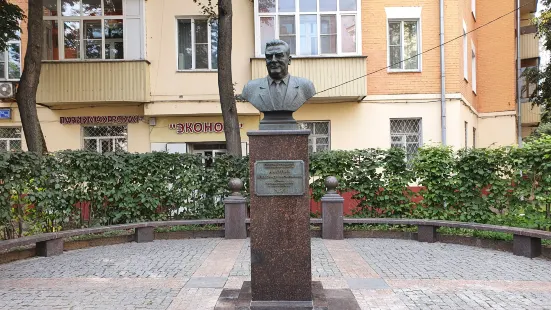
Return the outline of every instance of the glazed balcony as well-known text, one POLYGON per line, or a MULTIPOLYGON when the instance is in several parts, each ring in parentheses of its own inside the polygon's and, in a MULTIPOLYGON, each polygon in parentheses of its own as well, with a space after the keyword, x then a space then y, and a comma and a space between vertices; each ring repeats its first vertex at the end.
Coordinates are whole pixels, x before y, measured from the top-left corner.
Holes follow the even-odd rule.
POLYGON ((68 104, 92 103, 145 102, 150 101, 149 62, 145 60, 122 60, 120 61, 43 61, 37 96, 37 103, 50 106, 68 104))
MULTIPOLYGON (((346 84, 330 89, 330 88, 366 75, 366 64, 367 58, 363 56, 354 56, 350 57, 323 57, 293 58, 289 70, 290 74, 306 78, 312 81, 318 94, 309 101, 314 102, 342 102, 361 101, 367 94, 366 78, 361 78, 346 84)), ((261 58, 251 58, 252 66, 252 79, 264 77, 267 75, 265 59, 261 58)))

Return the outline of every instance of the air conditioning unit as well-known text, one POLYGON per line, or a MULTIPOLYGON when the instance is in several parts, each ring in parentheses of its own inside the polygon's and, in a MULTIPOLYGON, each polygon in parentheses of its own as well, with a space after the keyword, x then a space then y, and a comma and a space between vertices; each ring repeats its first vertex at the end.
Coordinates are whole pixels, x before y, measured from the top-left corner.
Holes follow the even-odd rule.
POLYGON ((0 98, 12 98, 14 95, 14 88, 12 83, 8 82, 0 82, 0 98))

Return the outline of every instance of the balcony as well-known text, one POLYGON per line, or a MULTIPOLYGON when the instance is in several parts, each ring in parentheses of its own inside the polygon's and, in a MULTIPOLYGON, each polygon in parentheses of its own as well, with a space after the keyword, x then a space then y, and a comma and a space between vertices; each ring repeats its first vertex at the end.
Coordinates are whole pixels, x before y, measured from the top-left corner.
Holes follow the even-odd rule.
POLYGON ((536 106, 532 106, 531 102, 526 101, 521 103, 521 121, 523 126, 536 126, 540 123, 541 119, 541 111, 540 107, 536 106))
MULTIPOLYGON (((340 102, 361 101, 367 94, 367 84, 365 78, 358 78, 366 75, 366 57, 362 56, 356 56, 352 57, 327 57, 293 58, 289 70, 290 74, 310 79, 313 83, 318 93, 310 102, 340 102), (330 88, 357 78, 358 79, 349 83, 330 89, 330 88)), ((262 58, 251 58, 252 68, 252 79, 264 77, 267 75, 266 66, 266 61, 262 58)))
POLYGON ((520 47, 520 53, 521 59, 539 58, 539 40, 536 36, 536 26, 526 26, 521 28, 520 47))
POLYGON ((37 103, 53 106, 67 104, 117 102, 146 102, 150 101, 149 62, 145 60, 137 60, 135 61, 43 61, 37 96, 37 103))

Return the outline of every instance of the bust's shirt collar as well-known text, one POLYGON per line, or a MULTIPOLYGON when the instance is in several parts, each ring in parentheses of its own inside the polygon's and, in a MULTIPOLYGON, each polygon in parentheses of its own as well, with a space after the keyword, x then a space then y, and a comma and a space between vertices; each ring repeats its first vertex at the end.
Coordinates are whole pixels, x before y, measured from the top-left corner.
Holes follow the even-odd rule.
MULTIPOLYGON (((281 80, 279 80, 285 84, 283 85, 287 85, 288 87, 289 83, 290 76, 289 74, 281 80)), ((278 80, 276 80, 272 79, 268 74, 267 78, 268 80, 268 85, 270 85, 274 82, 278 83, 278 80)))

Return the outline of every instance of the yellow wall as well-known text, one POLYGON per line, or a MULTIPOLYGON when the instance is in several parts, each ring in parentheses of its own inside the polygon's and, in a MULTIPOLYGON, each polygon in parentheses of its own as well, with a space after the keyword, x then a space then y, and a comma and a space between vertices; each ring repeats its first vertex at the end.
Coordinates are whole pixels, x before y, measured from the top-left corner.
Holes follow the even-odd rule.
MULTIPOLYGON (((161 1, 146 1, 146 14, 147 58, 151 63, 151 101, 185 101, 218 100, 217 72, 177 72, 177 17, 199 17, 203 15, 198 5, 192 1, 172 0, 165 0, 161 1)), ((232 68, 233 80, 236 84, 236 89, 240 90, 251 77, 250 58, 254 56, 254 33, 253 2, 245 0, 233 1, 233 39, 232 68)))
POLYGON ((479 139, 477 143, 477 147, 494 147, 510 145, 514 145, 517 143, 516 124, 516 115, 512 114, 503 116, 498 115, 481 115, 479 122, 480 134, 478 135, 479 139))

